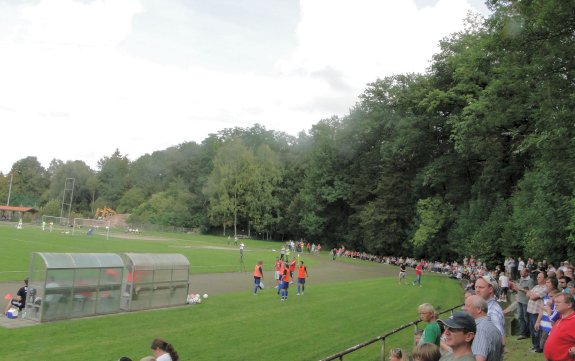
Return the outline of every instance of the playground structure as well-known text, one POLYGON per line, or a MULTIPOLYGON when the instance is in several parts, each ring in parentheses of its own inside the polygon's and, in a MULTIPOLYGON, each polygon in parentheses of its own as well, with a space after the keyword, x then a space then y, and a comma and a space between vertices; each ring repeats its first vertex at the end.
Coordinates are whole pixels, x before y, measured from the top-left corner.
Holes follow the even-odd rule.
POLYGON ((96 209, 95 218, 98 219, 105 219, 109 217, 113 216, 117 214, 115 210, 111 208, 107 207, 102 207, 104 208, 98 208, 96 209))

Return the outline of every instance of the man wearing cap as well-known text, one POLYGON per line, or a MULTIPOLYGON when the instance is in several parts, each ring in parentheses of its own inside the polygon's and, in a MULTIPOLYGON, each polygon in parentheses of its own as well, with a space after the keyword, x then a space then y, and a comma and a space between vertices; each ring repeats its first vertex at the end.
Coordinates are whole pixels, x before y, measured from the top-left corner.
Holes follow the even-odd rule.
POLYGON ((25 306, 28 288, 28 279, 27 277, 24 281, 25 285, 19 289, 15 298, 9 301, 6 308, 4 313, 8 312, 8 310, 12 307, 17 307, 21 312, 25 306))
POLYGON ((497 282, 488 276, 486 276, 477 278, 475 285, 476 295, 480 296, 487 302, 488 308, 487 314, 500 333, 502 338, 502 344, 505 345, 505 320, 503 311, 501 307, 497 302, 495 297, 497 286, 498 288, 497 282))
POLYGON ((498 361, 502 360, 503 353, 503 349, 501 341, 501 336, 498 330, 487 315, 488 308, 487 303, 484 299, 476 295, 468 297, 465 302, 464 310, 473 317, 476 323, 476 334, 472 346, 472 351, 475 356, 476 361, 498 361))
POLYGON ((445 326, 444 336, 446 345, 451 348, 451 352, 448 353, 441 357, 440 361, 475 361, 475 358, 472 352, 472 344, 475 336, 476 328, 475 320, 468 314, 464 312, 455 312, 452 316, 447 319, 437 321, 445 326))

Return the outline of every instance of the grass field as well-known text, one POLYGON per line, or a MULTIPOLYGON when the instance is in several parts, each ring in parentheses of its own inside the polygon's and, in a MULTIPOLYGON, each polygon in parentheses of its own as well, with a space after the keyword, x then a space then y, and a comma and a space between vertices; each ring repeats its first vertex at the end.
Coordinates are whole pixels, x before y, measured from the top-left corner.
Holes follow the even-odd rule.
MULTIPOLYGON (((273 289, 267 289, 255 298, 250 290, 213 296, 200 305, 56 322, 18 329, 0 329, 0 337, 4 340, 0 350, 0 360, 22 359, 47 361, 86 360, 116 360, 124 354, 136 360, 148 354, 150 341, 155 337, 162 337, 173 343, 180 354, 182 360, 317 360, 379 335, 417 318, 417 305, 428 302, 443 310, 462 302, 461 291, 457 283, 442 277, 427 275, 423 288, 398 285, 395 277, 383 277, 351 282, 337 282, 308 285, 305 296, 296 297, 293 290, 287 302, 280 302, 273 289)), ((20 280, 28 265, 31 252, 136 252, 181 253, 187 256, 192 264, 192 272, 224 272, 237 271, 235 259, 226 248, 226 238, 175 234, 155 234, 163 240, 144 240, 78 236, 42 232, 37 228, 27 227, 19 232, 12 227, 0 226, 0 280, 20 280)), ((278 247, 279 243, 246 240, 246 264, 251 265, 259 258, 274 258, 271 250, 278 247)), ((381 343, 377 343, 346 357, 345 360, 378 360, 381 343)), ((411 350, 413 329, 409 329, 386 341, 386 347, 400 347, 411 350)), ((534 361, 542 358, 525 357, 520 344, 516 343, 518 347, 506 360, 534 361)), ((317 259, 310 258, 306 263, 312 268, 322 260, 321 256, 317 259)), ((371 263, 369 267, 391 267, 371 263)))

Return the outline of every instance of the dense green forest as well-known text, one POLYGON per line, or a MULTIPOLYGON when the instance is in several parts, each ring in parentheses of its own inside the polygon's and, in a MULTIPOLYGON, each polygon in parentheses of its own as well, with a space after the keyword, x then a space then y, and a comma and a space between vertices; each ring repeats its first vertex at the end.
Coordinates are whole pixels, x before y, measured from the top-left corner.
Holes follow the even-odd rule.
MULTIPOLYGON (((492 14, 487 20, 470 15, 464 31, 445 37, 425 74, 406 74, 377 79, 367 87, 347 116, 320 120, 310 130, 295 137, 256 125, 250 128, 227 129, 207 137, 201 144, 190 142, 142 156, 131 163, 119 150, 101 159, 95 171, 80 160, 65 163, 54 159, 46 170, 33 156, 15 162, 11 172, 19 172, 13 183, 11 205, 37 206, 44 214, 59 215, 65 178, 75 177, 73 208, 76 213, 91 217, 96 207, 107 206, 131 215, 131 223, 183 226, 213 233, 249 233, 255 237, 280 240, 305 238, 328 247, 340 245, 377 254, 424 256, 431 259, 450 259, 469 253, 490 261, 511 255, 556 261, 575 256, 575 178, 574 174, 575 96, 575 2, 571 0, 540 0, 506 1, 490 0, 492 14)), ((0 177, 0 196, 8 194, 8 176, 0 177)))

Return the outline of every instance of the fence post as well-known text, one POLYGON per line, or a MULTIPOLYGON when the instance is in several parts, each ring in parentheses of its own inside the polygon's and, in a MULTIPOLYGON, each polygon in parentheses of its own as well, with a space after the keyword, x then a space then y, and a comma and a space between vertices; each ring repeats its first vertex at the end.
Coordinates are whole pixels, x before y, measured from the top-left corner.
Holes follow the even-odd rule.
POLYGON ((382 343, 380 355, 380 361, 385 361, 385 338, 382 338, 382 343))

